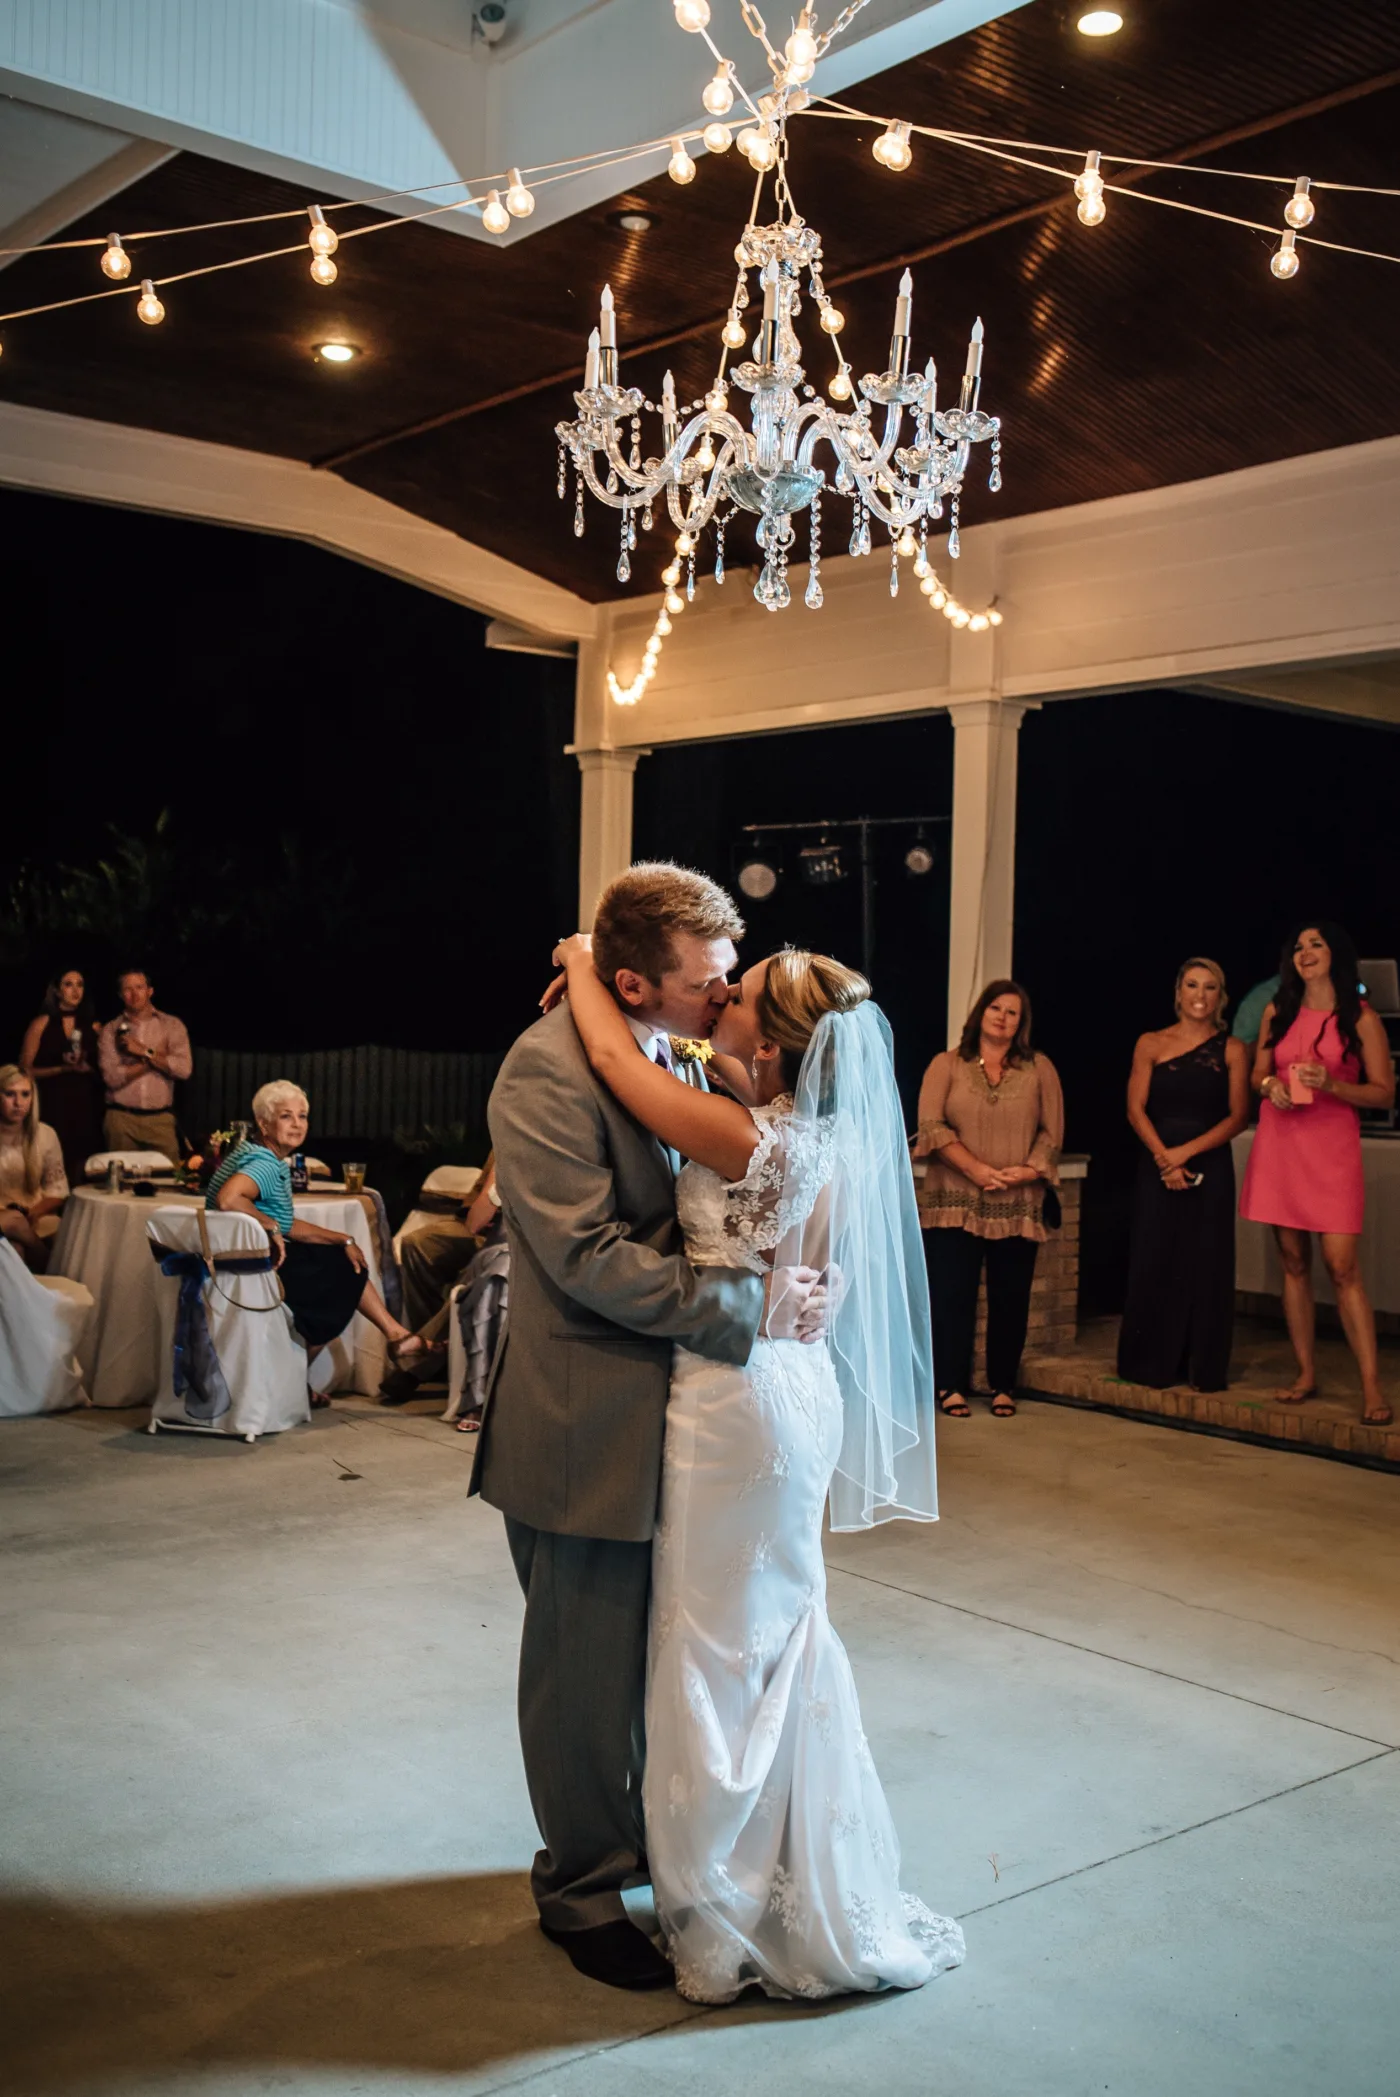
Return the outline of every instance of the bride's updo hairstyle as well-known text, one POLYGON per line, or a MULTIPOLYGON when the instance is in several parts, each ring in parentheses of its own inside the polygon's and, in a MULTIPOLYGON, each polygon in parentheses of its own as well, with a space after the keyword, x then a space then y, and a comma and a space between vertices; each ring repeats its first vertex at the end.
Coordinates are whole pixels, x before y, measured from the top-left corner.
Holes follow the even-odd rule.
POLYGON ((798 949, 785 949, 771 956, 762 987, 755 1002, 756 1015, 764 1037, 778 1044, 782 1052, 782 1076, 786 1090, 794 1089, 803 1055, 820 1020, 830 1012, 850 1012, 871 997, 871 985, 863 975, 828 956, 798 949))

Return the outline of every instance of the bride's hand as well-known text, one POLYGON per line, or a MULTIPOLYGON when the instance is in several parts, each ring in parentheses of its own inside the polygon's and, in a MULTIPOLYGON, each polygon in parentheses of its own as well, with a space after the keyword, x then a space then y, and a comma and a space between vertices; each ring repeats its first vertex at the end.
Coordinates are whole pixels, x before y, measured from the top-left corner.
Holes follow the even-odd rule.
POLYGON ((570 961, 583 957, 591 960, 592 938, 591 933, 579 932, 558 943, 552 955, 552 964, 564 971, 552 981, 539 1001, 541 1012, 547 1015, 563 1001, 567 993, 567 966, 570 961))

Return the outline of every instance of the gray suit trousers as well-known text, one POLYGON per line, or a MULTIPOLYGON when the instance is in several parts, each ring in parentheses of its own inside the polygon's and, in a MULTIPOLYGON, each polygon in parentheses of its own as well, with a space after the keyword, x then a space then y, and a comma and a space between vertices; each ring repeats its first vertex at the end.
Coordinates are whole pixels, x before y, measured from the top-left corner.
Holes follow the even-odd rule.
POLYGON ((530 1800, 544 1844, 534 1860, 530 1885, 543 1923, 559 1931, 577 1930, 625 1919, 620 1889, 641 1867, 645 1849, 641 1786, 644 1757, 644 1691, 652 1544, 587 1538, 540 1530, 507 1516, 506 1537, 526 1600, 519 1669, 518 1716, 530 1800))

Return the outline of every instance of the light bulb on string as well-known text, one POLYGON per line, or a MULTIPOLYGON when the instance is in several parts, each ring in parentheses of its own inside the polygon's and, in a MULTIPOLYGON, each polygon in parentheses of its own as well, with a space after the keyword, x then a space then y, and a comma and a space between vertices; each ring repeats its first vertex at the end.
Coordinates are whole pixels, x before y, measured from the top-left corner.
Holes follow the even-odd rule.
POLYGON ((939 587, 936 578, 931 571, 926 571, 920 581, 920 591, 927 597, 932 598, 939 587))
POLYGON ((904 122, 891 122, 884 133, 873 143, 872 153, 878 162, 896 173, 907 170, 912 161, 912 149, 910 143, 911 124, 904 122))
POLYGON ((735 313, 731 313, 721 332, 721 339, 726 348, 733 349, 743 348, 746 340, 746 331, 743 324, 735 313))
POLYGON ((139 319, 146 324, 152 326, 160 324, 165 319, 165 307, 157 295, 153 281, 148 278, 142 280, 141 296, 138 300, 136 309, 139 319))
POLYGON ((485 229, 495 235, 503 235, 510 227, 510 216, 500 197, 499 190, 492 187, 488 192, 487 201, 482 212, 482 224, 485 229))
POLYGON ((683 530, 676 536, 675 547, 676 555, 682 559, 689 555, 695 548, 696 541, 687 531, 683 530))
POLYGON ((696 462, 703 473, 708 473, 713 467, 715 463, 715 454, 708 433, 707 433, 696 455, 696 462))
POLYGON ((906 525, 896 540, 895 551, 900 557, 913 558, 918 554, 918 541, 911 527, 906 525))
POLYGON ((317 203, 307 207, 310 224, 308 243, 313 255, 329 256, 335 252, 339 244, 338 236, 332 227, 325 221, 322 209, 317 203))
POLYGON ((663 637, 669 635, 672 630, 672 621, 664 609, 656 621, 656 633, 663 637))
POLYGON ((846 368, 842 366, 836 372, 829 383, 827 390, 832 399, 845 400, 850 399, 852 392, 851 382, 846 368))
POLYGON ((1277 279, 1286 280, 1293 278, 1298 272, 1301 259, 1296 250, 1296 231, 1290 227, 1283 235, 1279 249, 1270 257, 1270 270, 1277 279))
POLYGON ((708 25, 710 18, 709 0, 674 0, 674 10, 676 21, 681 29, 690 33, 700 34, 708 25))
POLYGON ((1092 227, 1103 223, 1106 217, 1106 206, 1101 193, 1092 193, 1082 198, 1077 207, 1077 216, 1084 225, 1092 227))
POLYGON ((800 86, 811 78, 815 70, 818 55, 816 38, 810 26, 810 9, 804 8, 791 35, 787 39, 784 50, 787 81, 800 86))
POLYGON ((845 324, 845 316, 833 305, 827 303, 821 308, 820 321, 821 328, 830 335, 835 336, 842 330, 845 324))
POLYGON ((748 156, 751 166, 758 172, 768 171, 776 164, 777 150, 772 138, 765 131, 756 131, 752 133, 753 142, 748 150, 748 156))
POLYGON ((1003 623, 1003 614, 993 606, 988 608, 987 617, 989 625, 993 627, 1000 627, 1003 623))
POLYGON ((107 245, 100 258, 100 266, 104 274, 114 281, 122 281, 129 276, 132 262, 124 249, 119 233, 110 233, 107 245))
POLYGON ((947 604, 947 594, 935 581, 935 588, 929 593, 931 606, 935 609, 944 609, 947 604))
POLYGON ((509 182, 504 201, 510 216, 525 219, 534 212, 536 199, 524 182, 519 168, 512 168, 509 172, 509 182))
POLYGON ((990 622, 988 615, 984 613, 977 613, 971 616, 968 623, 970 632, 984 632, 989 628, 990 622))
POLYGON ((1300 176, 1296 180, 1294 193, 1285 206, 1283 215, 1288 226, 1296 230, 1304 228, 1312 222, 1315 216, 1315 206, 1310 194, 1310 177, 1300 176))
POLYGON ((672 153, 668 166, 668 173, 671 179, 679 185, 687 185, 694 180, 696 169, 695 162, 689 155, 682 140, 678 137, 672 139, 672 153))
POLYGON ((661 580, 664 586, 671 589, 679 581, 681 570, 679 560, 673 560, 662 572, 661 580))
POLYGON ((314 282, 323 287, 327 287, 335 282, 338 276, 338 266, 329 254, 319 253, 313 256, 310 266, 309 273, 314 282))
POLYGON ((715 117, 725 116, 732 108, 734 97, 727 63, 722 63, 703 91, 702 102, 706 112, 715 117))
POLYGON ((683 611, 685 607, 685 599, 672 587, 667 592, 664 602, 666 611, 674 617, 683 611))
POLYGON ((755 126, 749 126, 738 132, 737 143, 740 151, 746 158, 750 158, 755 144, 761 135, 755 126))
POLYGON ((727 125, 716 121, 705 126, 702 135, 702 140, 708 153, 722 153, 727 151, 733 142, 733 135, 727 125))
POLYGON ((1076 177, 1073 187, 1076 197, 1082 200, 1102 193, 1104 183, 1100 167, 1101 153, 1094 149, 1086 154, 1084 170, 1076 177))

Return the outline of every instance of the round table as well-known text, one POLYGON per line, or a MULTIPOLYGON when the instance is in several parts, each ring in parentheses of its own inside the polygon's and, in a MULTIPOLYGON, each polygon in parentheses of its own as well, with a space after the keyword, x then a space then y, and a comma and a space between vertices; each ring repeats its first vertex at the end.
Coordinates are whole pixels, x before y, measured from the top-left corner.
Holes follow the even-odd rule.
MULTIPOLYGON (((169 1369, 161 1356, 156 1290, 160 1276, 147 1233, 148 1221, 161 1206, 197 1207, 201 1198, 165 1190, 145 1198, 95 1187, 78 1188, 67 1201, 48 1270, 81 1283, 92 1292, 94 1307, 79 1354, 84 1384, 94 1405, 115 1408, 151 1403, 169 1369)), ((346 1330, 312 1366, 317 1389, 377 1394, 385 1372, 385 1343, 379 1331, 357 1312, 346 1330)), ((313 1192, 294 1196, 294 1215, 353 1237, 367 1258, 369 1278, 380 1287, 379 1247, 361 1200, 344 1192, 313 1192)))

